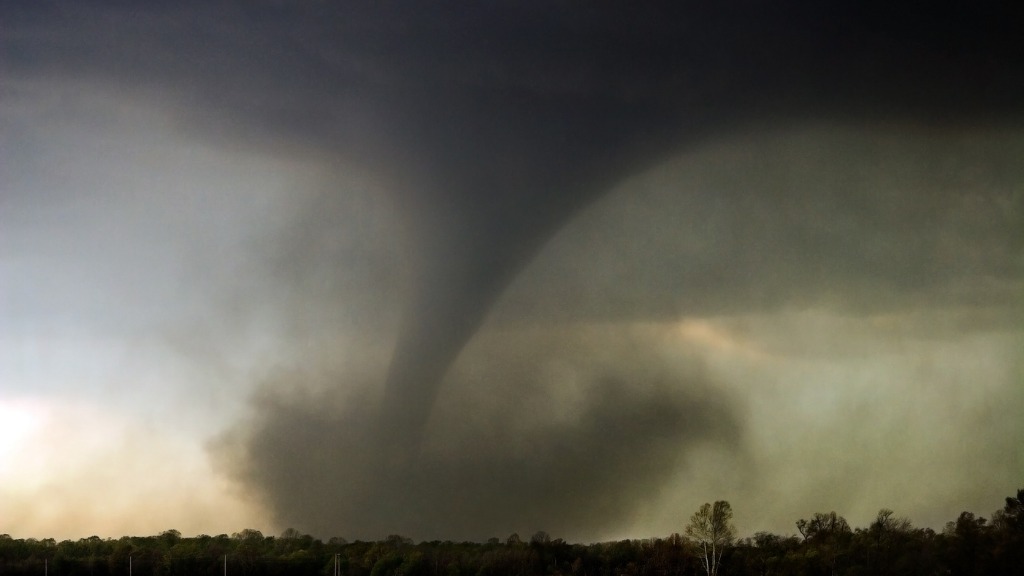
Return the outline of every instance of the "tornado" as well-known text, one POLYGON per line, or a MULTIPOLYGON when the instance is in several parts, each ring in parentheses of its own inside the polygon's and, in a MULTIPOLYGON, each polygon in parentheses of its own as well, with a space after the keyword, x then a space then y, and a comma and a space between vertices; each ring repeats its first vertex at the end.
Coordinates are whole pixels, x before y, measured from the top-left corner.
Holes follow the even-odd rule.
MULTIPOLYGON (((633 109, 627 131, 621 129, 623 109, 579 112, 573 102, 559 97, 538 110, 536 102, 525 108, 515 101, 502 102, 496 109, 475 111, 473 127, 453 137, 460 142, 454 154, 431 154, 418 183, 438 187, 423 195, 423 189, 413 191, 431 200, 419 210, 422 240, 416 250, 419 264, 413 274, 416 284, 407 307, 387 377, 381 413, 382 433, 403 453, 414 453, 447 370, 466 343, 470 340, 505 287, 569 218, 606 191, 617 178, 645 165, 653 154, 669 152, 676 121, 669 110, 633 109), (514 163, 506 154, 515 153, 514 163)), ((467 101, 458 107, 464 110, 474 105, 467 101)), ((429 134, 442 127, 430 127, 429 134)))
MULTIPOLYGON (((291 352, 267 374, 250 375, 252 415, 233 426, 222 461, 229 475, 264 500, 277 522, 326 535, 416 534, 471 538, 542 528, 556 534, 593 534, 631 516, 650 494, 663 491, 694 445, 709 440, 739 449, 743 411, 702 375, 658 372, 658 358, 637 347, 574 342, 580 350, 561 350, 558 337, 486 347, 490 367, 524 369, 486 385, 463 375, 456 384, 494 394, 508 388, 536 392, 544 376, 530 366, 537 354, 568 355, 591 391, 572 420, 514 428, 531 405, 503 397, 488 406, 488 430, 471 429, 470 417, 445 428, 458 442, 423 456, 444 389, 458 356, 474 339, 510 284, 566 224, 626 178, 706 145, 798 125, 973 127, 1020 123, 1024 117, 1024 21, 1011 2, 932 3, 738 0, 710 3, 654 1, 628 4, 547 2, 180 2, 123 8, 86 2, 8 3, 0 20, 4 93, 47 93, 47 78, 66 78, 158 106, 163 128, 205 144, 323 169, 335 198, 345 196, 341 174, 349 167, 381 185, 410 227, 343 226, 364 215, 328 200, 321 213, 260 240, 287 245, 289 265, 239 279, 238 298, 286 317, 328 315, 370 302, 358 320, 330 318, 294 340, 321 340, 328 352, 291 352), (368 324, 372 351, 391 355, 338 369, 334 357, 357 357, 330 338, 338 331, 359 338, 368 324), (399 273, 376 274, 376 243, 389 244, 397 237, 407 244, 399 273), (364 234, 341 250, 316 252, 319 236, 347 241, 364 234), (362 320, 393 306, 400 325, 362 320), (501 448, 523 436, 530 456, 501 448), (610 354, 620 366, 597 362, 610 354)), ((688 277, 684 283, 669 288, 694 296, 694 306, 723 279, 688 277)), ((623 324, 650 319, 648 307, 627 301, 623 324)), ((756 189, 793 200, 776 180, 756 189)), ((679 190, 711 203, 707 190, 679 190)), ((766 176, 750 172, 736 176, 744 184, 766 176)))
POLYGON ((898 7, 788 3, 771 10, 754 2, 739 2, 733 9, 646 7, 628 13, 605 7, 589 11, 587 18, 558 9, 533 19, 515 10, 476 14, 495 41, 480 40, 485 67, 509 73, 509 84, 496 87, 460 86, 400 106, 410 156, 421 159, 411 196, 429 199, 424 220, 429 231, 419 253, 421 264, 386 380, 381 415, 383 437, 406 457, 416 451, 446 372, 515 275, 572 216, 622 180, 675 153, 724 133, 767 129, 802 120, 881 121, 943 125, 989 121, 1019 110, 1024 78, 1017 73, 1022 48, 1012 40, 1011 17, 998 6, 917 9, 898 7), (496 19, 510 17, 514 24, 507 28, 496 19))

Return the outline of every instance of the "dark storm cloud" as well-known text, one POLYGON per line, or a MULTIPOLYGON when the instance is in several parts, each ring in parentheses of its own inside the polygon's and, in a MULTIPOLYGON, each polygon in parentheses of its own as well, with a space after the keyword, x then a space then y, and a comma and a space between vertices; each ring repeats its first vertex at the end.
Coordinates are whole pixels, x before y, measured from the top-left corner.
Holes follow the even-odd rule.
POLYGON ((1024 196, 1020 188, 1024 142, 1018 128, 947 129, 907 125, 828 123, 805 124, 718 139, 627 182, 560 231, 556 239, 512 286, 497 313, 504 322, 525 316, 568 319, 672 319, 687 315, 748 314, 818 306, 860 316, 950 308, 975 317, 978 327, 1013 327, 1013 310, 1020 302, 1024 248, 1019 231, 1024 227, 1024 196))
MULTIPOLYGON (((256 405, 256 419, 241 431, 240 477, 255 483, 283 520, 309 517, 316 529, 351 521, 353 529, 433 532, 432 518, 449 518, 442 495, 456 485, 478 509, 521 522, 560 521, 567 531, 598 520, 576 510, 569 484, 580 484, 580 496, 609 497, 608 522, 620 517, 637 489, 654 487, 676 458, 660 442, 644 443, 651 433, 685 446, 734 419, 725 402, 708 409, 693 391, 705 389, 699 381, 667 394, 623 397, 619 385, 595 387, 583 414, 564 429, 529 428, 531 434, 572 441, 537 442, 535 459, 468 446, 464 452, 444 457, 423 440, 441 381, 508 284, 570 217, 628 176, 716 137, 766 130, 806 119, 949 127, 1018 122, 1024 104, 1024 45, 1019 42, 1020 18, 1004 3, 911 7, 889 3, 733 2, 698 9, 681 3, 645 3, 641 8, 567 4, 184 3, 112 6, 45 1, 3 11, 4 90, 29 77, 104 82, 114 89, 162 102, 185 132, 218 143, 356 167, 372 175, 405 217, 374 232, 402 236, 405 253, 378 260, 356 256, 364 267, 323 274, 333 247, 360 253, 362 244, 331 243, 354 234, 351 221, 334 222, 331 196, 290 234, 281 279, 310 316, 331 317, 332 291, 352 278, 381 278, 336 293, 364 303, 339 314, 371 325, 402 309, 379 416, 355 401, 338 407, 339 416, 322 408, 327 379, 342 382, 347 374, 319 367, 316 353, 298 377, 281 377, 256 405), (625 470, 662 457, 648 483, 626 484, 625 470), (309 401, 286 399, 295 379, 309 379, 315 397, 309 401), (331 498, 330 485, 349 495, 337 508, 318 507, 317 497, 331 498), (560 487, 566 508, 538 496, 560 487), (398 449, 400 461, 394 467, 380 454, 398 449), (405 452, 427 444, 419 461, 405 452)), ((858 264, 844 271, 830 261, 829 243, 845 243, 850 236, 804 227, 719 233, 720 244, 686 278, 650 282, 696 292, 691 308, 730 309, 733 299, 777 305, 788 297, 789 282, 769 283, 766 291, 735 275, 771 269, 777 278, 809 271, 857 282, 858 264), (740 246, 771 234, 795 234, 772 245, 786 247, 803 256, 788 259, 784 249, 765 262, 740 246)), ((825 199, 765 188, 761 197, 739 190, 723 202, 727 213, 783 215, 785 222, 802 221, 808 201, 853 216, 851 228, 864 228, 878 216, 912 222, 927 218, 931 199, 847 198, 838 190, 825 199)), ((881 271, 883 293, 908 289, 905 283, 928 282, 941 263, 920 264, 918 250, 837 249, 881 271)), ((661 298, 626 298, 616 315, 663 315, 679 304, 661 298)), ((455 532, 494 529, 487 517, 469 514, 455 532)), ((500 430, 516 410, 496 411, 486 430, 500 430)), ((629 381, 631 364, 597 382, 629 381)), ((524 387, 530 378, 498 379, 493 386, 524 387)), ((1019 259, 994 257, 994 267, 1019 265, 1019 259)))

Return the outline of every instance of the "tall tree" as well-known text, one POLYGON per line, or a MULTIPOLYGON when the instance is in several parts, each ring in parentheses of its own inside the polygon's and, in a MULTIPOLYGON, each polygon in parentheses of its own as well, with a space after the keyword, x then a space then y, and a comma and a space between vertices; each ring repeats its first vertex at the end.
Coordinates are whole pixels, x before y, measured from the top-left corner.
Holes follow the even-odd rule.
POLYGON ((704 503, 691 518, 685 532, 699 544, 703 553, 702 562, 708 576, 716 576, 720 567, 724 550, 735 541, 736 530, 731 522, 733 514, 730 504, 726 501, 716 501, 713 505, 709 503, 704 503))

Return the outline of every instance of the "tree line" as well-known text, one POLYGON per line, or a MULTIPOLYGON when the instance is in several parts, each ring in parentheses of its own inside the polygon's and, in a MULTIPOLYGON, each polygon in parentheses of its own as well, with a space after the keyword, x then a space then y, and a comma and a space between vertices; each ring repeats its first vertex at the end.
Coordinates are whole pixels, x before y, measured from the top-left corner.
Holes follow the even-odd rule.
POLYGON ((1019 575, 1024 573, 1024 492, 1022 488, 988 519, 964 511, 940 531, 914 527, 910 521, 884 508, 868 526, 854 529, 836 512, 819 513, 795 523, 799 535, 778 535, 761 531, 750 537, 736 540, 730 505, 722 501, 703 505, 691 518, 682 536, 574 545, 540 531, 525 539, 514 533, 503 540, 492 538, 485 542, 430 541, 417 543, 398 535, 371 542, 331 538, 326 542, 290 528, 277 537, 249 529, 230 535, 184 537, 175 529, 153 536, 104 539, 94 536, 77 540, 19 539, 0 534, 0 576, 221 576, 226 572, 231 576, 726 576, 806 575, 810 576, 1019 575))

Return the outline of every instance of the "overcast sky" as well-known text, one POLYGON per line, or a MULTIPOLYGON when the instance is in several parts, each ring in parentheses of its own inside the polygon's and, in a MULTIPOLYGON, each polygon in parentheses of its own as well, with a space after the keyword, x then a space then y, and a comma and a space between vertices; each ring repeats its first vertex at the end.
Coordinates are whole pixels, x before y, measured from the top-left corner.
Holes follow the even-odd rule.
POLYGON ((0 7, 0 532, 17 537, 113 537, 178 529, 185 535, 297 529, 324 538, 484 539, 540 531, 572 541, 669 535, 705 501, 729 500, 740 532, 794 533, 796 519, 833 510, 862 527, 883 507, 937 530, 965 509, 986 517, 1024 482, 1024 55, 1019 18, 993 3, 918 11, 882 3, 750 2, 700 8, 652 3, 621 9, 570 3, 142 3, 36 2, 0 7))

